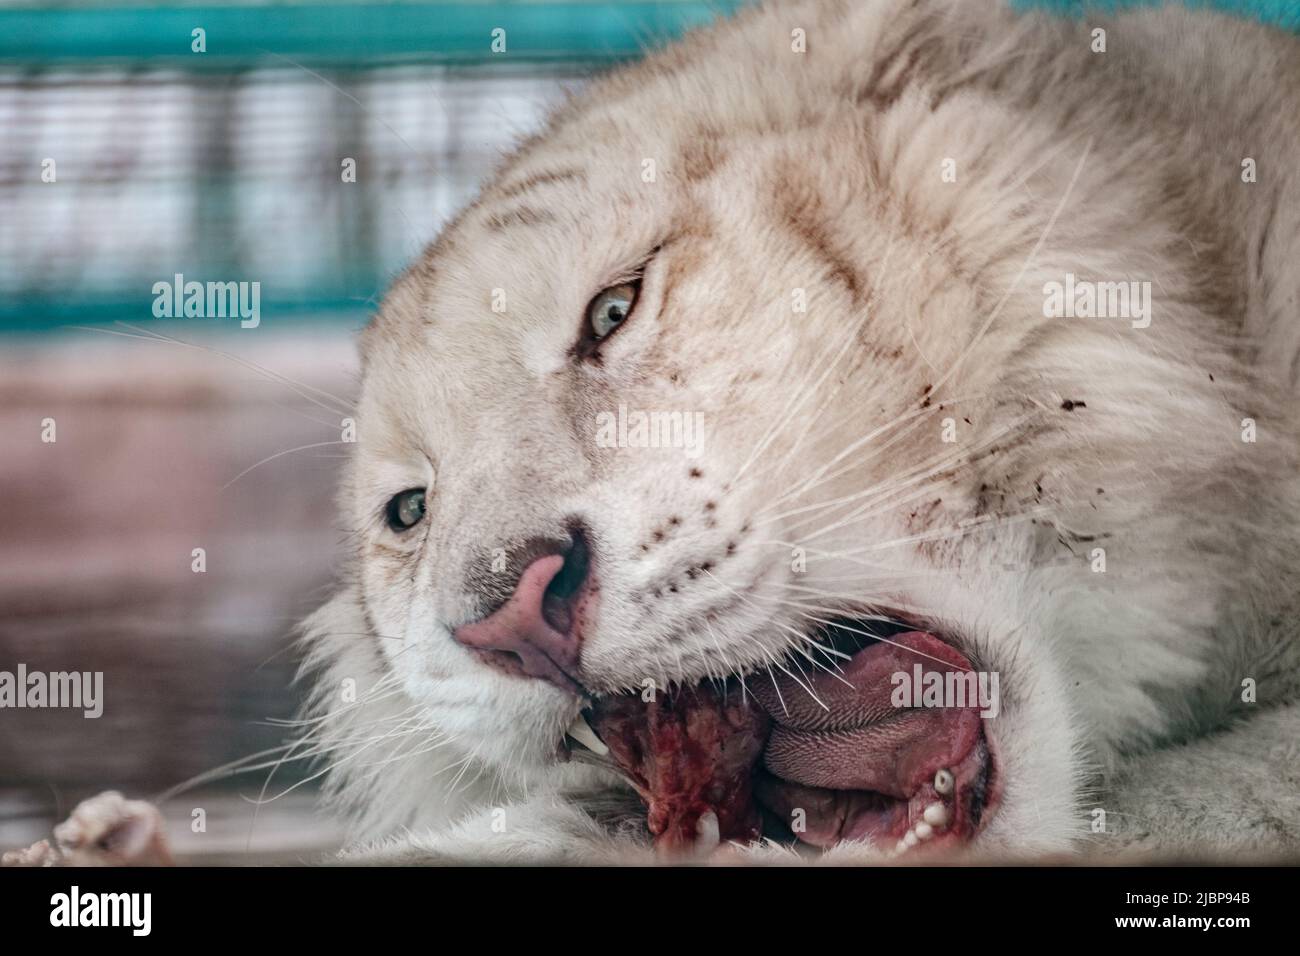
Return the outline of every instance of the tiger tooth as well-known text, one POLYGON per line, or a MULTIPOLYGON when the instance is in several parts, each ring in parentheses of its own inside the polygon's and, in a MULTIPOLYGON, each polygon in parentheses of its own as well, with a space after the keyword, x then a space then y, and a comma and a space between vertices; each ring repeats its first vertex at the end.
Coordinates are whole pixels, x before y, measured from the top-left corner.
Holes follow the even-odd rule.
POLYGON ((698 818, 696 826, 696 849, 703 853, 709 851, 720 845, 720 824, 716 813, 712 810, 708 810, 698 818))
POLYGON ((941 803, 935 802, 926 807, 923 813, 923 819, 925 823, 937 828, 945 826, 949 818, 948 808, 941 803))
POLYGON ((936 773, 934 779, 934 788, 940 795, 947 795, 951 793, 953 789, 955 781, 952 772, 945 768, 941 768, 936 773))
POLYGON ((918 844, 919 840, 916 834, 912 830, 908 830, 904 836, 902 842, 908 848, 914 847, 918 844))
POLYGON ((583 715, 579 713, 566 731, 567 735, 601 757, 609 755, 609 749, 599 738, 591 728, 583 715))
POLYGON ((922 841, 928 840, 933 834, 933 827, 928 823, 923 821, 916 824, 914 831, 917 837, 922 841))

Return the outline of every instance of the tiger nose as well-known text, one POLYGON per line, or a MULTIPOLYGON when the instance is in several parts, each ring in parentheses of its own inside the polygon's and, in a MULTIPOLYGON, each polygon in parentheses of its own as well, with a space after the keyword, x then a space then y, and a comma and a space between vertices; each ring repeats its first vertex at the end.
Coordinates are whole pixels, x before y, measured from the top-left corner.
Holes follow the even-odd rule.
POLYGON ((501 607, 483 619, 454 629, 453 639, 474 651, 481 660, 505 673, 545 680, 564 690, 583 696, 585 691, 579 679, 581 632, 590 609, 591 589, 587 585, 589 560, 584 538, 578 534, 564 555, 553 554, 534 559, 522 572, 511 596, 501 607))

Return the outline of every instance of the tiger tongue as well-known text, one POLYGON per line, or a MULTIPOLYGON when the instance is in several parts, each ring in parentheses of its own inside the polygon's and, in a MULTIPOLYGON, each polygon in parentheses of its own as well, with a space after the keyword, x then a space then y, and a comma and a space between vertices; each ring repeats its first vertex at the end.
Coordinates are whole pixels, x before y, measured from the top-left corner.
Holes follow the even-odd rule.
POLYGON ((753 775, 768 735, 768 718, 760 706, 735 681, 720 688, 708 682, 693 688, 655 695, 649 702, 636 695, 600 699, 590 710, 591 725, 623 772, 630 778, 648 807, 648 825, 658 849, 671 853, 710 848, 720 841, 756 839, 760 833, 759 811, 753 797, 753 775))

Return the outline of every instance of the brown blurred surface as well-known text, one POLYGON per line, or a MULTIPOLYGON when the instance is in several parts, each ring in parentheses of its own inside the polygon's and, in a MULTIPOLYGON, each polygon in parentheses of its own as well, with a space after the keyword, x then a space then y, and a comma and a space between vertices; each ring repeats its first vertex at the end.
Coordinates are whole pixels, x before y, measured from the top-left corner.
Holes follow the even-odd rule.
MULTIPOLYGON (((334 492, 343 446, 325 445, 282 454, 222 488, 254 462, 300 446, 337 440, 355 380, 352 331, 341 326, 276 332, 268 327, 215 334, 200 321, 166 332, 222 350, 344 400, 304 393, 212 352, 151 341, 80 332, 36 340, 0 339, 0 670, 103 671, 103 717, 88 720, 77 710, 0 708, 0 846, 90 793, 111 787, 142 797, 287 739, 286 729, 267 722, 292 717, 299 699, 290 682, 297 662, 291 646, 293 624, 323 597, 345 531, 335 521, 334 492), (193 548, 206 549, 207 572, 191 571, 193 548), (56 420, 57 441, 42 443, 42 419, 56 420)), ((311 791, 306 790, 274 812, 273 821, 302 812, 311 791)), ((239 792, 256 796, 265 774, 233 781, 239 792)), ((234 792, 208 789, 212 801, 235 800, 251 810, 234 792)), ((276 780, 289 783, 306 769, 290 766, 276 780)), ((275 831, 258 826, 259 840, 275 831)))
MULTIPOLYGON (((282 788, 269 790, 265 803, 255 803, 261 785, 246 787, 247 793, 233 792, 228 789, 201 789, 161 804, 166 823, 169 846, 178 865, 290 865, 328 862, 329 856, 343 841, 337 824, 318 811, 314 793, 295 791, 282 795, 282 788)), ((40 794, 24 789, 12 790, 0 789, 0 849, 17 849, 51 837, 52 826, 66 818, 85 793, 72 800, 55 800, 53 793, 40 794)))

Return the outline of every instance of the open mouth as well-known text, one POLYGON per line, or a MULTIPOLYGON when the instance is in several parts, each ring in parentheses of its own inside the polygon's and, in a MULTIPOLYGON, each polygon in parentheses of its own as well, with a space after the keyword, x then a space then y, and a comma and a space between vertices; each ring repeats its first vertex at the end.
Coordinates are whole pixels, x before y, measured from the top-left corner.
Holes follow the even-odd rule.
POLYGON ((650 695, 632 694, 597 698, 583 714, 594 733, 579 731, 587 749, 606 753, 647 804, 647 823, 659 850, 708 850, 723 841, 749 842, 763 837, 827 848, 843 841, 867 842, 892 854, 964 846, 982 829, 996 808, 999 789, 994 755, 977 700, 926 702, 899 694, 903 684, 918 677, 931 684, 974 672, 970 661, 948 641, 901 623, 840 619, 816 633, 818 667, 784 668, 781 676, 758 673, 650 695))

